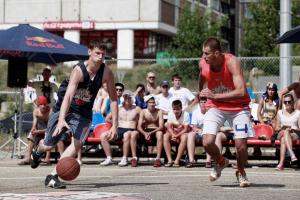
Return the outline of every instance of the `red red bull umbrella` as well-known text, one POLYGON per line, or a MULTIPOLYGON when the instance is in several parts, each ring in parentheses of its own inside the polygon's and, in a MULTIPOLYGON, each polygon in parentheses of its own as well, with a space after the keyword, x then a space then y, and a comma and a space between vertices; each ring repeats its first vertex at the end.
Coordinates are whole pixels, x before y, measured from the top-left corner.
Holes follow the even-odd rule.
POLYGON ((0 32, 0 59, 7 59, 13 57, 27 57, 29 62, 34 62, 50 64, 54 64, 62 62, 80 60, 84 60, 88 58, 88 51, 87 47, 81 45, 70 41, 61 37, 31 26, 27 24, 23 24, 8 29, 0 32))
POLYGON ((300 25, 286 32, 279 38, 278 37, 277 43, 300 43, 300 25))

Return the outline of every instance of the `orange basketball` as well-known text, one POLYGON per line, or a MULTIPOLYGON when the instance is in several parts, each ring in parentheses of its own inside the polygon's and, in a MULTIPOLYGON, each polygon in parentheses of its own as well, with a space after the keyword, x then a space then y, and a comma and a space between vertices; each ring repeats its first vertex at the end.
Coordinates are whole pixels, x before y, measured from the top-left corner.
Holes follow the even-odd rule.
POLYGON ((75 158, 71 157, 65 157, 61 159, 60 159, 57 164, 56 169, 58 176, 62 179, 68 181, 74 180, 79 174, 80 172, 80 166, 78 162, 75 158))

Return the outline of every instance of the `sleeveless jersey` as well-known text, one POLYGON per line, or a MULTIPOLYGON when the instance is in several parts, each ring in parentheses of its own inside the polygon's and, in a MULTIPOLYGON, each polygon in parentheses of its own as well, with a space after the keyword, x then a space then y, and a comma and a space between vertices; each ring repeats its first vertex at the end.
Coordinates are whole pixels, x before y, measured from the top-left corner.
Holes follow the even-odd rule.
MULTIPOLYGON (((231 58, 234 58, 234 55, 230 54, 224 54, 225 59, 222 68, 220 72, 215 72, 211 71, 210 66, 204 59, 201 59, 200 63, 202 68, 201 75, 202 73, 202 77, 204 77, 207 82, 207 86, 212 92, 217 94, 220 93, 226 93, 231 91, 235 89, 233 81, 232 75, 228 68, 228 63, 231 58)), ((224 111, 240 111, 245 109, 249 109, 250 98, 248 94, 246 89, 246 85, 244 83, 245 91, 245 95, 239 99, 224 101, 220 101, 209 99, 207 101, 206 105, 209 109, 210 108, 214 107, 224 111)))
MULTIPOLYGON (((79 114, 84 117, 90 119, 92 119, 92 109, 98 90, 101 88, 102 84, 102 79, 105 66, 105 63, 101 64, 100 68, 95 76, 93 80, 91 80, 87 70, 86 67, 83 62, 77 63, 80 68, 83 74, 83 82, 79 83, 73 98, 70 105, 69 112, 71 112, 79 114)), ((58 91, 58 100, 54 107, 53 111, 55 112, 59 111, 65 94, 68 86, 69 80, 64 80, 61 84, 58 91)))

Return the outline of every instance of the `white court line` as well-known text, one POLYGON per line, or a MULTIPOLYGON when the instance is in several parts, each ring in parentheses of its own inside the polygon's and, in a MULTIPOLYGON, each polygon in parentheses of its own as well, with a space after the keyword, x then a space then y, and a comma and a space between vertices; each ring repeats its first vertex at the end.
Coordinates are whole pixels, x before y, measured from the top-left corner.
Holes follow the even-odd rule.
MULTIPOLYGON (((247 187, 247 190, 256 191, 261 191, 263 188, 264 192, 277 191, 300 191, 300 189, 296 189, 282 188, 272 188, 265 186, 267 187, 259 188, 255 188, 255 183, 253 187, 249 186, 251 187, 247 187)), ((227 190, 239 190, 244 191, 245 189, 246 188, 234 187, 225 187, 222 189, 227 190)))
MULTIPOLYGON (((208 177, 209 174, 199 174, 195 175, 181 174, 177 175, 171 174, 173 175, 131 175, 133 176, 126 175, 104 176, 79 176, 77 180, 81 179, 90 178, 97 178, 120 179, 127 178, 125 179, 132 178, 165 178, 184 177, 208 177)), ((0 178, 0 180, 12 180, 37 179, 43 179, 46 177, 44 176, 34 177, 30 176, 28 177, 14 177, 0 178)), ((295 176, 291 175, 287 176, 283 176, 280 174, 269 174, 267 177, 289 178, 295 178, 295 176)), ((231 173, 224 173, 223 172, 222 177, 236 177, 231 173)), ((263 177, 260 175, 252 175, 249 177, 263 177)))

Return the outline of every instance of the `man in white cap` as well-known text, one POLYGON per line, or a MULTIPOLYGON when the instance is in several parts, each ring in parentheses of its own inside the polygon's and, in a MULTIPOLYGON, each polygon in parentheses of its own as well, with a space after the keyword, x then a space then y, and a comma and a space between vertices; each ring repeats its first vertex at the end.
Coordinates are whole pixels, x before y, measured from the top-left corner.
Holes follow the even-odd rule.
POLYGON ((162 93, 158 94, 156 97, 156 103, 157 103, 156 107, 162 111, 164 120, 166 121, 167 120, 167 116, 170 111, 172 111, 172 103, 173 95, 167 91, 169 91, 169 82, 167 80, 163 80, 160 85, 161 87, 162 93))

